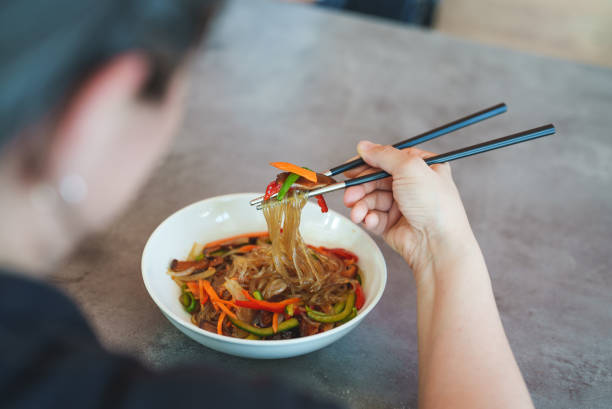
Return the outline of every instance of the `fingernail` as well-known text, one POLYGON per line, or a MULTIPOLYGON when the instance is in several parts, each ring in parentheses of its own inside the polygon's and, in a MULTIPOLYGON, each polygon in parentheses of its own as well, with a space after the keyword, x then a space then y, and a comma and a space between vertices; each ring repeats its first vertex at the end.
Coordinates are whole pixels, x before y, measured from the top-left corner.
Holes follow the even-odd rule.
POLYGON ((374 146, 374 144, 368 141, 362 141, 358 143, 357 149, 359 153, 368 151, 369 150, 374 146))

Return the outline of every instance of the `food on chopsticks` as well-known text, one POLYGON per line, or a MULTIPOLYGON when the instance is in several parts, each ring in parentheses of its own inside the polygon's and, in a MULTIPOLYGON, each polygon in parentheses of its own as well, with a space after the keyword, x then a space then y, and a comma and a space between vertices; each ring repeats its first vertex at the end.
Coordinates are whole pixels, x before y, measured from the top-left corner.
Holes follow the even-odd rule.
POLYGON ((182 290, 179 300, 191 317, 192 323, 206 330, 228 336, 247 339, 287 339, 317 334, 334 328, 353 319, 364 305, 365 299, 361 285, 361 275, 357 255, 345 249, 310 246, 304 243, 299 231, 301 212, 308 199, 300 190, 290 190, 282 201, 271 200, 263 204, 263 211, 268 227, 268 232, 250 233, 218 240, 204 245, 195 242, 186 260, 172 260, 169 273, 182 290))
POLYGON ((286 162, 271 162, 270 165, 286 172, 292 173, 302 177, 314 183, 318 182, 317 181, 317 173, 309 169, 305 168, 286 162))
MULTIPOLYGON (((276 180, 272 181, 267 187, 264 196, 264 201, 268 200, 276 194, 276 199, 281 202, 289 191, 293 190, 310 190, 318 188, 334 182, 332 178, 324 175, 320 175, 307 168, 302 167, 286 162, 271 162, 270 165, 286 172, 278 174, 276 180)), ((315 197, 323 213, 327 212, 328 208, 324 198, 321 194, 315 197)))

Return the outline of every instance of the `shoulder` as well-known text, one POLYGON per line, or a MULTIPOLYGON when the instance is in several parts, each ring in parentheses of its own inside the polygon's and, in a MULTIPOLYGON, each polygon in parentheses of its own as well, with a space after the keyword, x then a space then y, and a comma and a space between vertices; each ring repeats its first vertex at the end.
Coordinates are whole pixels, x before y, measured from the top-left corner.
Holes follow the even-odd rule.
POLYGON ((87 323, 73 302, 58 290, 43 282, 22 277, 16 274, 0 270, 0 326, 9 334, 15 336, 30 336, 34 334, 44 338, 58 334, 64 331, 73 335, 80 334, 93 340, 95 339, 87 323))

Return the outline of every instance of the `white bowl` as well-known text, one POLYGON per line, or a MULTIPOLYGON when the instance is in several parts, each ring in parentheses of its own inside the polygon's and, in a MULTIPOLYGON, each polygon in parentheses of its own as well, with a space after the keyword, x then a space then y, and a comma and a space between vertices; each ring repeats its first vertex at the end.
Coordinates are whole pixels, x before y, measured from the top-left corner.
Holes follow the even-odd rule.
POLYGON ((323 215, 316 204, 308 203, 303 211, 300 230, 305 240, 309 244, 345 248, 359 255, 359 265, 363 272, 363 288, 366 298, 365 305, 354 319, 336 328, 316 335, 292 339, 263 341, 239 339, 220 335, 201 329, 191 323, 189 314, 184 311, 178 299, 181 291, 165 272, 172 258, 185 259, 195 241, 203 243, 247 232, 266 231, 267 227, 262 213, 249 205, 249 200, 260 195, 256 193, 240 193, 210 198, 190 205, 174 213, 159 225, 147 241, 143 252, 141 265, 144 283, 152 299, 171 323, 187 336, 208 347, 229 354, 245 357, 266 359, 283 358, 309 353, 335 342, 356 327, 378 302, 384 290, 387 275, 385 262, 381 252, 369 235, 346 218, 331 210, 323 215))

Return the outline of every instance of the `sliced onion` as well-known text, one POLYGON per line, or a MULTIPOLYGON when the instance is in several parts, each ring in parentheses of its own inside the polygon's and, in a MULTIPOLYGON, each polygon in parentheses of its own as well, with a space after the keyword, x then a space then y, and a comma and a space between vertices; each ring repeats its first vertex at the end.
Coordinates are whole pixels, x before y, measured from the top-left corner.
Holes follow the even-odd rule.
MULTIPOLYGON (((246 296, 242 292, 243 289, 237 281, 233 279, 226 278, 225 287, 230 294, 235 298, 233 299, 244 301, 248 300, 246 296)), ((236 311, 237 318, 243 321, 249 323, 251 323, 254 317, 255 312, 256 311, 248 308, 239 307, 236 311)))
MULTIPOLYGON (((213 276, 216 272, 216 270, 214 267, 210 267, 205 271, 192 275, 187 276, 187 275, 181 273, 181 275, 174 275, 174 277, 177 277, 183 281, 191 281, 209 278, 209 277, 213 276)), ((193 267, 189 269, 191 274, 194 268, 193 267)))
POLYGON ((166 272, 170 275, 174 277, 183 277, 189 275, 194 271, 195 267, 191 267, 187 269, 180 272, 175 272, 170 269, 166 272))
POLYGON ((242 292, 243 289, 237 281, 232 279, 226 278, 225 285, 225 287, 230 293, 234 298, 234 299, 244 301, 248 300, 242 292))
POLYGON ((199 242, 194 242, 187 259, 189 261, 194 261, 197 256, 201 254, 204 248, 204 244, 198 243, 199 242))

